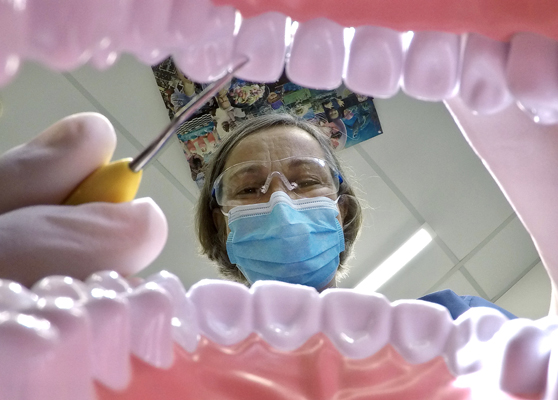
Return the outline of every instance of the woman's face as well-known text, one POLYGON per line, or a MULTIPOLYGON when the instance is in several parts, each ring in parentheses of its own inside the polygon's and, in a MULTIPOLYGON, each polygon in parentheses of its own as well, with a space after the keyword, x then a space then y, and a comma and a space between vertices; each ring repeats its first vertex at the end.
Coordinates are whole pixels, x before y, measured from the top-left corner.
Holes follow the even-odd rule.
MULTIPOLYGON (((317 140, 304 130, 294 127, 275 127, 250 135, 237 144, 230 154, 225 164, 224 170, 236 164, 248 161, 274 161, 294 156, 309 157, 313 157, 325 159, 325 155, 320 145, 317 140)), ((267 202, 274 191, 281 190, 285 190, 279 178, 275 177, 272 181, 267 192, 262 198, 261 202, 267 202)), ((226 234, 230 232, 226 218, 219 209, 215 209, 213 215, 216 226, 224 228, 221 224, 226 224, 226 234)), ((338 219, 342 226, 345 210, 341 205, 338 219)))

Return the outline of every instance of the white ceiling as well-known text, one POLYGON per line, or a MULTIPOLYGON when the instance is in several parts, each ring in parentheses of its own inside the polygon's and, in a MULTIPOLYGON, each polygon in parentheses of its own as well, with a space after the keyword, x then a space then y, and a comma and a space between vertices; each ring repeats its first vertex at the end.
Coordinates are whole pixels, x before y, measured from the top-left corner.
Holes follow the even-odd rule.
MULTIPOLYGON (((432 291, 449 288, 462 295, 482 296, 523 317, 537 318, 547 314, 550 295, 550 283, 529 236, 485 168, 466 143, 443 104, 420 102, 400 93, 390 100, 375 100, 384 134, 341 152, 340 156, 351 172, 365 206, 365 226, 356 246, 350 275, 341 283, 341 287, 353 287, 403 243, 425 222, 436 234, 434 241, 399 273, 379 290, 391 300, 419 297, 432 291)), ((116 127, 119 142, 115 158, 134 156, 168 123, 168 117, 150 68, 127 56, 105 73, 86 67, 71 73, 59 74, 28 63, 14 82, 0 90, 0 99, 4 104, 4 112, 0 120, 0 153, 27 140, 50 124, 67 115, 83 111, 97 111, 106 115, 116 127)), ((190 176, 189 168, 178 142, 174 141, 151 167, 147 168, 138 197, 150 196, 162 207, 169 221, 170 234, 167 246, 160 258, 141 275, 147 275, 161 269, 167 269, 180 276, 187 288, 200 279, 217 277, 213 265, 198 254, 198 246, 193 227, 193 213, 198 191, 190 176)))

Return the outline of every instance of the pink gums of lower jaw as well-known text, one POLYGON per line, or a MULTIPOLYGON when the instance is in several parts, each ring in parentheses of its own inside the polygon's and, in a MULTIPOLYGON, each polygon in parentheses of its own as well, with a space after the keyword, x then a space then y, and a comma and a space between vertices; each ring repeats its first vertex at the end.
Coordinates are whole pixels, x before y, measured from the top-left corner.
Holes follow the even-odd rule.
POLYGON ((215 5, 232 5, 248 18, 270 11, 281 12, 295 20, 301 22, 320 17, 324 17, 347 27, 357 27, 363 25, 371 25, 385 27, 400 31, 425 31, 430 30, 460 34, 470 32, 475 32, 497 40, 508 41, 515 32, 534 32, 558 41, 558 31, 556 23, 558 16, 558 2, 554 0, 384 0, 352 0, 345 2, 329 0, 302 0, 298 1, 286 0, 212 0, 215 5))
POLYGON ((149 400, 154 399, 177 400, 231 399, 254 400, 354 399, 381 400, 407 399, 420 400, 465 400, 470 398, 470 390, 454 386, 455 379, 448 370, 444 360, 440 357, 419 365, 408 364, 389 344, 375 355, 360 360, 352 359, 342 356, 325 335, 320 333, 312 337, 299 349, 289 352, 276 350, 255 334, 235 345, 229 346, 218 345, 202 337, 195 352, 189 353, 177 345, 175 349, 175 363, 167 370, 152 367, 136 358, 132 360, 133 380, 124 392, 112 392, 98 383, 97 392, 100 400, 149 400))

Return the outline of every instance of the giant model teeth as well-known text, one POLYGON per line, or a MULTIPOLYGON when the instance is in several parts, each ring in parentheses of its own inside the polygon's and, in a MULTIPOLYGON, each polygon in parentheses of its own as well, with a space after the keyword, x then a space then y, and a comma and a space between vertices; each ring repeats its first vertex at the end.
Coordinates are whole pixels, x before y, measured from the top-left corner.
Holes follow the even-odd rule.
POLYGON ((18 311, 24 309, 33 307, 38 299, 37 295, 19 284, 15 282, 7 280, 0 280, 0 311, 18 311))
POLYGON ((252 288, 254 313, 254 329, 267 343, 280 350, 291 351, 300 347, 312 336, 321 331, 320 320, 320 301, 318 293, 312 288, 295 286, 281 283, 260 281, 255 283, 252 288))
POLYGON ((328 291, 322 295, 322 307, 323 331, 343 355, 352 358, 366 358, 376 353, 389 343, 392 321, 392 309, 386 298, 377 294, 367 295, 355 293, 351 290, 340 289, 328 291), (350 314, 342 311, 351 310, 350 314))
POLYGON ((117 293, 130 293, 132 289, 129 283, 117 273, 113 271, 100 271, 89 276, 85 282, 89 287, 97 287, 105 289, 114 291, 117 293))
POLYGON ((82 282, 73 278, 65 276, 50 276, 42 279, 33 285, 32 290, 34 293, 41 297, 67 297, 77 301, 84 301, 87 297, 87 286, 82 282))

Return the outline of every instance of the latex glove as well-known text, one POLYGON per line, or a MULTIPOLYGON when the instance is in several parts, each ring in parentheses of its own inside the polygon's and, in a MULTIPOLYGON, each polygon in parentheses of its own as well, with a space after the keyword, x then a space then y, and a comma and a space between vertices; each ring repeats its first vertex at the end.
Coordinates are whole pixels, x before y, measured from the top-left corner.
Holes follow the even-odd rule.
POLYGON ((108 269, 117 271, 124 276, 134 274, 149 265, 160 253, 166 241, 168 229, 166 220, 160 208, 150 199, 138 199, 128 203, 115 204, 107 203, 92 203, 76 206, 64 206, 60 205, 69 194, 81 181, 98 167, 111 159, 116 143, 115 129, 104 116, 94 113, 84 113, 71 116, 56 123, 30 142, 12 149, 0 157, 0 278, 11 279, 29 286, 44 276, 59 274, 84 279, 93 272, 108 269))
POLYGON ((454 117, 466 139, 485 164, 531 236, 543 263, 551 279, 553 288, 553 298, 551 302, 551 314, 558 310, 558 304, 555 290, 558 286, 558 200, 558 126, 537 125, 514 105, 502 112, 495 115, 487 116, 474 115, 458 97, 445 102, 454 117))

